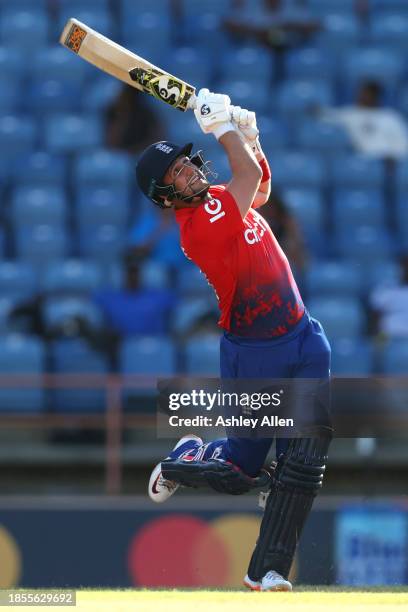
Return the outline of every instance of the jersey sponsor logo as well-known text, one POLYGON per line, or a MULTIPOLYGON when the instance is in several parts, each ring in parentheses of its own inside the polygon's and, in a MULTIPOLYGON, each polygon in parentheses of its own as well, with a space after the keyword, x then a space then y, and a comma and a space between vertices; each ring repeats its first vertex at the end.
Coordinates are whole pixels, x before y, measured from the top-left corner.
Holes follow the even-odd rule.
POLYGON ((222 210, 222 202, 218 199, 212 199, 204 205, 204 208, 210 216, 210 224, 225 216, 225 211, 222 210))
POLYGON ((244 233, 244 237, 247 243, 250 245, 260 242, 265 232, 265 228, 262 221, 260 215, 256 215, 257 221, 254 222, 252 226, 246 229, 244 233))

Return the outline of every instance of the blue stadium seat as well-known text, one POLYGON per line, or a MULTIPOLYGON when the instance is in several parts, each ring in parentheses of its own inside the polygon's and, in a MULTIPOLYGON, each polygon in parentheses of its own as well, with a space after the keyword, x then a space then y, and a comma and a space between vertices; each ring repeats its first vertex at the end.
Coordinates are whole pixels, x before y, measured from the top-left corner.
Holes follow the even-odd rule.
POLYGON ((26 59, 26 54, 22 48, 0 46, 0 73, 5 80, 9 78, 12 80, 22 78, 28 73, 29 69, 26 59))
POLYGON ((389 10, 394 12, 398 11, 403 14, 407 12, 407 5, 406 0, 370 0, 370 7, 372 11, 381 11, 379 10, 385 11, 389 10))
POLYGON ((122 254, 125 246, 125 234, 124 229, 114 225, 103 225, 92 228, 86 228, 81 231, 79 236, 80 252, 81 256, 101 261, 110 261, 116 258, 122 254))
POLYGON ((338 230, 345 230, 349 227, 361 225, 382 227, 386 224, 385 213, 385 206, 384 197, 381 191, 372 189, 365 189, 353 190, 339 189, 334 191, 333 204, 333 221, 334 227, 338 230))
POLYGON ((396 87, 402 78, 405 72, 405 65, 402 57, 396 52, 389 49, 374 46, 350 50, 344 57, 342 68, 344 87, 353 91, 358 83, 364 80, 373 79, 386 87, 389 93, 393 94, 396 87))
POLYGON ((67 172, 66 163, 66 159, 62 156, 53 155, 44 151, 36 151, 18 157, 13 164, 11 172, 12 178, 15 184, 31 186, 50 186, 48 185, 64 186, 67 172))
POLYGON ((212 67, 209 56, 201 53, 198 49, 192 46, 185 46, 181 47, 176 47, 168 58, 166 58, 167 68, 170 73, 189 83, 193 84, 198 89, 206 86, 210 83, 212 67), (200 70, 196 71, 199 64, 200 70))
POLYGON ((47 263, 52 259, 64 258, 67 254, 68 248, 68 237, 64 228, 58 225, 32 225, 34 226, 22 228, 16 232, 16 247, 18 257, 36 264, 42 264, 47 263))
POLYGON ((82 96, 82 108, 86 111, 100 111, 104 112, 117 97, 122 89, 122 82, 107 75, 103 75, 90 83, 86 90, 86 94, 82 96))
POLYGON ((53 152, 77 152, 83 149, 93 149, 102 145, 104 138, 102 121, 98 116, 92 115, 59 114, 49 117, 45 122, 45 131, 44 138, 47 149, 53 152))
POLYGON ((125 339, 122 343, 119 359, 121 373, 126 374, 161 376, 170 376, 175 374, 176 370, 176 347, 170 338, 141 337, 125 339))
POLYGON ((76 217, 81 228, 88 226, 92 226, 105 224, 110 225, 115 225, 123 227, 127 224, 129 215, 129 191, 125 188, 113 187, 91 188, 87 187, 83 189, 79 188, 76 200, 76 217))
POLYGON ((214 377, 218 377, 220 372, 219 355, 219 336, 212 334, 195 337, 185 343, 184 349, 185 365, 185 370, 187 374, 214 377))
POLYGON ((86 7, 80 2, 73 4, 73 6, 62 7, 56 22, 55 33, 60 34, 68 19, 74 15, 76 19, 86 24, 93 29, 112 39, 117 40, 118 36, 116 25, 116 21, 108 9, 105 9, 94 4, 94 7, 86 7))
POLYGON ((398 193, 397 197, 396 206, 396 221, 397 227, 401 230, 408 227, 408 191, 406 192, 402 192, 398 193))
MULTIPOLYGON (((200 12, 204 10, 210 13, 217 13, 221 15, 227 14, 230 9, 230 3, 226 0, 207 0, 204 6, 200 0, 189 0, 183 4, 185 4, 185 9, 192 17, 197 16, 200 12)), ((254 5, 254 0, 251 0, 251 5, 254 5)))
POLYGON ((361 270, 358 266, 350 262, 342 261, 317 261, 316 263, 312 263, 306 271, 305 276, 305 285, 308 295, 315 297, 323 296, 332 297, 336 296, 341 297, 358 297, 362 291, 362 284, 363 278, 361 270))
POLYGON ((178 269, 177 282, 177 287, 179 292, 185 296, 190 295, 200 295, 202 296, 208 294, 213 291, 205 277, 197 266, 189 262, 185 267, 178 269))
POLYGON ((322 29, 315 37, 315 42, 324 49, 328 49, 332 51, 342 52, 346 50, 351 46, 359 43, 361 36, 361 27, 356 15, 352 13, 337 12, 333 12, 325 15, 323 19, 323 25, 322 29))
POLYGON ((4 114, 0 116, 0 155, 6 156, 9 159, 15 156, 15 155, 32 151, 36 143, 38 129, 33 118, 28 116, 24 116, 11 114, 4 114))
POLYGON ((383 370, 384 374, 393 375, 406 375, 408 359, 408 342, 405 338, 400 340, 393 340, 389 342, 383 350, 382 359, 383 370))
POLYGON ((33 387, 25 386, 16 382, 16 388, 2 387, 0 391, 0 410, 7 413, 15 411, 32 413, 45 411, 45 394, 41 386, 42 382, 42 376, 45 366, 45 350, 42 340, 12 334, 5 337, 0 338, 0 375, 30 375, 33 379, 33 387))
POLYGON ((402 279, 402 271, 400 266, 397 261, 384 259, 380 261, 368 262, 363 269, 363 277, 365 286, 367 291, 368 292, 380 285, 385 285, 390 286, 399 284, 402 279))
POLYGON ((124 153, 111 151, 103 149, 99 149, 78 155, 74 163, 73 172, 74 181, 80 188, 89 187, 115 186, 119 188, 125 187, 133 177, 134 167, 134 163, 130 155, 124 153))
POLYGON ((50 262, 42 275, 41 286, 42 290, 50 293, 55 292, 76 294, 81 293, 88 294, 102 286, 103 280, 102 269, 94 262, 75 259, 69 259, 67 260, 50 262))
POLYGON ((334 77, 336 70, 336 63, 334 58, 328 53, 316 47, 305 47, 307 48, 297 49, 287 53, 286 60, 286 74, 289 79, 306 80, 328 78, 334 77))
POLYGON ((49 113, 74 112, 79 110, 81 103, 82 92, 80 83, 73 83, 68 86, 66 82, 60 79, 52 79, 47 80, 38 80, 33 82, 29 85, 24 103, 26 110, 30 110, 42 115, 49 113))
POLYGON ((272 154, 269 161, 273 172, 273 177, 274 185, 280 187, 286 187, 319 188, 325 184, 326 178, 326 167, 323 159, 319 154, 303 153, 292 151, 275 152, 272 154))
POLYGON ((170 281, 169 271, 166 265, 158 261, 148 259, 142 264, 140 272, 140 282, 142 287, 145 288, 160 289, 169 287, 170 281))
POLYGON ((156 60, 161 57, 165 57, 170 52, 172 52, 171 43, 171 34, 170 21, 164 13, 160 14, 152 8, 147 12, 141 12, 136 3, 133 7, 129 7, 126 13, 122 14, 120 27, 122 40, 125 47, 129 48, 142 57, 152 57, 151 61, 157 65, 156 60))
POLYGON ((350 297, 346 298, 337 297, 333 298, 312 298, 307 303, 308 308, 315 318, 321 322, 329 339, 338 338, 348 336, 356 339, 364 333, 365 329, 365 320, 363 308, 358 300, 350 297))
MULTIPOLYGON (((63 9, 72 9, 72 14, 76 15, 78 10, 84 9, 89 10, 97 9, 98 10, 109 10, 110 0, 58 0, 59 6, 63 9)), ((150 4, 151 6, 151 0, 149 0, 150 4)))
POLYGON ((6 77, 1 74, 0 81, 0 113, 13 112, 17 110, 21 110, 21 104, 20 104, 22 93, 22 85, 19 77, 15 78, 8 76, 6 77))
POLYGON ((89 75, 89 70, 86 62, 81 61, 75 54, 70 52, 65 48, 55 44, 38 50, 33 54, 30 73, 32 77, 37 81, 42 80, 46 81, 51 80, 61 81, 66 84, 67 92, 72 85, 76 84, 80 86, 84 83, 86 76, 89 75))
POLYGON ((382 189, 385 179, 385 170, 381 160, 373 160, 361 155, 342 154, 333 158, 331 166, 331 179, 335 186, 346 188, 375 188, 382 189))
POLYGON ((276 95, 276 105, 278 112, 285 116, 296 115, 303 114, 316 108, 323 107, 332 106, 334 102, 333 90, 329 82, 322 80, 288 80, 282 84, 276 95))
POLYGON ((10 319, 10 314, 14 307, 21 301, 21 297, 24 299, 25 296, 13 295, 4 295, 2 294, 0 298, 0 337, 3 336, 12 331, 15 331, 12 327, 10 319))
POLYGON ((324 209, 322 196, 319 190, 311 189, 304 189, 288 188, 283 191, 283 195, 285 202, 290 210, 301 225, 304 231, 318 234, 324 232, 324 209))
POLYGON ((35 49, 46 45, 48 40, 49 32, 49 22, 47 12, 38 9, 28 10, 10 9, 8 8, 1 12, 0 21, 0 39, 5 46, 11 47, 22 48, 31 54, 35 49))
POLYGON ((257 123, 261 136, 263 149, 267 154, 274 149, 287 147, 290 143, 290 131, 287 123, 280 119, 272 118, 266 115, 257 115, 257 123))
POLYGON ((347 228, 347 231, 334 237, 334 246, 337 255, 345 258, 357 260, 363 263, 368 263, 374 261, 380 261, 386 259, 390 259, 394 254, 395 246, 387 230, 377 227, 365 226, 347 228))
POLYGON ((333 375, 350 377, 361 376, 368 376, 373 373, 374 365, 374 353, 373 346, 369 340, 345 337, 343 338, 334 339, 331 344, 332 351, 331 358, 331 371, 333 375))
POLYGON ((0 261, 0 296, 18 296, 23 298, 32 296, 37 289, 38 284, 38 280, 35 269, 28 262, 12 261, 0 261))
POLYGON ((354 15, 355 5, 355 0, 307 0, 307 5, 310 10, 314 15, 321 16, 327 15, 327 13, 345 13, 350 15, 354 15))
MULTIPOLYGON (((52 343, 50 349, 51 366, 54 373, 59 374, 101 375, 106 376, 109 370, 108 359, 102 354, 92 349, 87 342, 81 339, 63 339, 52 343)), ((52 391, 52 402, 51 406, 53 410, 59 412, 86 413, 104 412, 106 404, 106 391, 102 388, 74 388, 58 388, 52 391)))
POLYGON ((37 224, 62 224, 66 221, 67 211, 67 204, 65 191, 59 187, 51 186, 42 187, 40 186, 23 186, 15 189, 12 198, 11 204, 12 206, 11 213, 13 221, 15 227, 19 227, 37 224))
POLYGON ((176 334, 184 334, 189 332, 196 324, 200 319, 213 312, 216 313, 218 309, 215 296, 212 293, 211 297, 207 296, 205 297, 199 296, 189 297, 182 300, 173 313, 172 328, 172 332, 176 334))
POLYGON ((270 51, 260 46, 242 46, 237 49, 226 54, 221 60, 223 78, 226 80, 233 80, 238 81, 243 80, 251 82, 254 86, 258 86, 258 82, 266 81, 266 83, 271 83, 274 75, 273 69, 274 69, 273 57, 270 51))
POLYGON ((341 127, 322 121, 306 121, 301 123, 299 129, 296 133, 296 139, 298 144, 302 147, 310 149, 320 150, 327 154, 333 153, 338 154, 343 150, 351 149, 351 142, 345 129, 341 127))
POLYGON ((91 325, 97 328, 103 326, 103 317, 99 309, 91 300, 86 297, 62 296, 53 296, 47 298, 44 304, 43 309, 44 322, 48 329, 59 326, 76 317, 80 317, 84 319, 91 325))
POLYGON ((408 13, 404 15, 399 12, 392 13, 384 12, 386 13, 379 12, 372 15, 370 23, 370 42, 377 44, 381 44, 402 51, 406 50, 408 45, 408 13))
POLYGON ((402 192, 408 192, 408 159, 402 159, 396 163, 395 184, 398 190, 402 192))
POLYGON ((234 104, 243 108, 250 108, 256 112, 262 114, 269 114, 273 105, 274 101, 268 85, 264 82, 257 82, 256 96, 254 96, 254 85, 246 80, 243 74, 240 80, 224 80, 217 84, 217 90, 229 95, 234 104))

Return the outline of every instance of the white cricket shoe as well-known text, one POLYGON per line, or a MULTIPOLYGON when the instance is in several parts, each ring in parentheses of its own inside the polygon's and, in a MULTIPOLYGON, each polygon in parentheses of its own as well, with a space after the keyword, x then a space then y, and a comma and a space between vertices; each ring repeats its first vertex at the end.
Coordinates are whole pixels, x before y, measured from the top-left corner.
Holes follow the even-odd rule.
POLYGON ((270 571, 262 578, 261 587, 261 591, 292 591, 292 584, 287 580, 283 578, 280 574, 275 571, 270 571))
POLYGON ((251 579, 246 575, 243 582, 245 586, 251 590, 256 591, 292 591, 292 586, 290 582, 286 580, 278 573, 274 571, 270 571, 263 577, 262 581, 255 581, 251 579))
POLYGON ((243 581, 244 586, 245 586, 249 589, 255 591, 261 591, 261 587, 262 585, 261 581, 254 581, 250 579, 248 575, 246 575, 243 581))
MULTIPOLYGON (((155 503, 162 503, 174 494, 180 485, 176 482, 164 479, 161 472, 161 462, 154 467, 149 480, 148 491, 149 496, 155 503)), ((187 442, 193 442, 202 445, 203 443, 202 439, 195 435, 191 434, 185 436, 179 440, 173 450, 173 452, 182 446, 186 444, 186 450, 189 450, 187 442)))

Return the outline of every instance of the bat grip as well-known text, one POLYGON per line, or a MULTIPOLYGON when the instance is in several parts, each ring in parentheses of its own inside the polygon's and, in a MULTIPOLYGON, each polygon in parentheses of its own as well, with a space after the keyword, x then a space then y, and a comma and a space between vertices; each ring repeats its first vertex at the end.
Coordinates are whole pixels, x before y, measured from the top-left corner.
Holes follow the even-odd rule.
MULTIPOLYGON (((190 98, 187 105, 187 109, 195 110, 197 105, 197 97, 194 93, 190 98)), ((234 106, 230 105, 229 108, 231 121, 233 118, 233 114, 234 106)))

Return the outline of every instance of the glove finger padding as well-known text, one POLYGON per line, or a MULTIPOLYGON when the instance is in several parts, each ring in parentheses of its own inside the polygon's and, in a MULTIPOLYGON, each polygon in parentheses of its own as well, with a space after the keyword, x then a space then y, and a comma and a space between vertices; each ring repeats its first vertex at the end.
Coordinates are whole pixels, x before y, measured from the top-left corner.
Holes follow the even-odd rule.
POLYGON ((200 461, 187 461, 180 459, 162 461, 161 466, 162 474, 165 479, 175 482, 184 486, 194 487, 209 486, 215 491, 232 495, 237 495, 245 493, 257 487, 264 487, 270 480, 271 476, 266 470, 262 470, 260 474, 256 479, 248 476, 238 467, 230 463, 218 460, 200 461))

